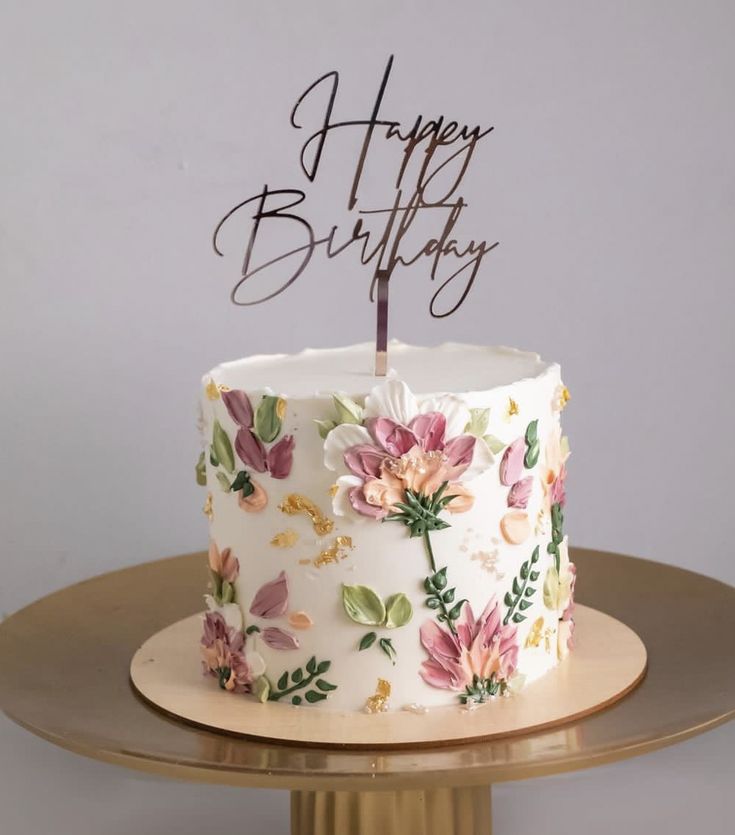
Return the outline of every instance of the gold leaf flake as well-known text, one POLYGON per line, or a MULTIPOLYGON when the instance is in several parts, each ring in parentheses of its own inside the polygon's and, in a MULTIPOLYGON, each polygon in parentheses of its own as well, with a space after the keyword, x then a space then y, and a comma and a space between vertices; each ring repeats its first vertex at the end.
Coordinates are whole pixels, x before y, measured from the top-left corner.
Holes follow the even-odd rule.
POLYGON ((341 535, 336 537, 332 545, 321 551, 319 555, 314 559, 313 563, 317 568, 332 563, 336 563, 348 556, 348 552, 353 549, 352 537, 341 535))
POLYGON ((329 495, 333 498, 337 493, 339 489, 339 487, 336 483, 332 485, 331 485, 328 491, 329 495))
POLYGON ((519 404, 511 397, 509 397, 507 410, 506 414, 508 419, 520 413, 519 404))
POLYGON ((288 529, 278 533, 270 540, 270 544, 275 547, 284 549, 292 547, 298 541, 298 535, 295 531, 288 529))
POLYGON ((299 562, 300 565, 310 565, 312 564, 312 560, 308 558, 304 559, 300 559, 299 562))
POLYGON ((214 515, 213 508, 213 498, 211 493, 208 493, 203 510, 204 515, 208 518, 211 523, 214 515))
POLYGON ((305 514, 310 517, 315 533, 319 536, 326 536, 334 529, 334 522, 325 516, 314 502, 302 495, 296 493, 287 495, 279 506, 280 510, 289 515, 305 514))
POLYGON ((525 648, 535 648, 540 646, 542 639, 544 643, 545 652, 550 653, 551 649, 551 643, 550 639, 553 634, 553 628, 547 627, 544 631, 544 619, 541 615, 533 624, 525 642, 525 648))
POLYGON ((210 401, 217 401, 220 397, 220 390, 212 378, 210 378, 205 388, 205 392, 207 397, 210 401))
POLYGON ((276 405, 276 414, 278 418, 282 421, 284 420, 286 413, 287 401, 282 398, 278 398, 276 405))
POLYGON ((309 629, 314 624, 312 619, 306 612, 300 611, 289 613, 288 620, 291 627, 296 629, 303 630, 309 629))
POLYGON ((391 685, 389 681, 379 678, 376 687, 375 694, 367 698, 365 706, 365 712, 372 714, 384 712, 388 711, 389 705, 388 700, 391 694, 391 685))

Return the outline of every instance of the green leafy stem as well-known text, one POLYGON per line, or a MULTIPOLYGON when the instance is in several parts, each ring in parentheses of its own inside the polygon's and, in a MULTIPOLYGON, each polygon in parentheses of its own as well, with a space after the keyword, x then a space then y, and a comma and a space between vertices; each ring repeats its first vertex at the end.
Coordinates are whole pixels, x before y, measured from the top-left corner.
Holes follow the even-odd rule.
POLYGON ((437 612, 436 616, 438 621, 446 624, 453 634, 458 634, 454 623, 460 616, 465 599, 455 603, 456 588, 447 588, 447 566, 425 578, 424 587, 427 593, 426 606, 437 612))
POLYGON ((507 611, 502 623, 506 625, 511 621, 516 624, 523 621, 527 618, 522 612, 531 606, 532 602, 529 598, 535 594, 536 589, 530 586, 528 582, 535 582, 539 579, 540 571, 532 569, 540 560, 539 546, 536 546, 530 559, 523 563, 518 576, 514 577, 512 585, 512 591, 505 594, 504 601, 507 611))
POLYGON ((291 695, 292 704, 297 705, 301 704, 303 699, 312 704, 326 699, 329 692, 338 689, 335 685, 320 677, 328 671, 331 665, 330 661, 317 662, 313 655, 307 663, 304 668, 299 668, 290 673, 286 670, 277 681, 276 689, 271 689, 267 700, 277 701, 291 695), (307 690, 303 695, 293 695, 301 690, 307 690), (309 689, 313 682, 315 689, 309 689))
POLYGON ((554 503, 551 508, 552 541, 547 546, 547 551, 554 556, 554 563, 557 573, 560 571, 560 552, 559 547, 563 540, 564 535, 563 531, 564 519, 563 509, 559 503, 554 503))

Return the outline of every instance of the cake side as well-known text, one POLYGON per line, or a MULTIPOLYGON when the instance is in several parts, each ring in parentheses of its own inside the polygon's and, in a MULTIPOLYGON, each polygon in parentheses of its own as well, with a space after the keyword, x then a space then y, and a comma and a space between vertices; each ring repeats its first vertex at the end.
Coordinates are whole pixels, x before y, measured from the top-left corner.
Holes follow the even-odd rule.
MULTIPOLYGON (((316 371, 306 380, 302 362, 257 357, 255 364, 279 369, 269 390, 255 372, 248 384, 248 361, 221 365, 204 379, 201 425, 205 447, 197 476, 207 483, 213 584, 203 645, 204 662, 226 688, 273 700, 338 710, 401 708, 420 710, 438 705, 482 702, 540 676, 565 655, 571 642, 574 569, 569 563, 562 529, 567 449, 558 417, 568 397, 557 366, 511 350, 452 345, 426 349, 393 346, 397 370, 382 382, 361 372, 333 376, 342 386, 329 389, 330 351, 310 360, 316 371), (424 393, 412 388, 417 370, 424 380, 432 368, 438 385, 424 393), (507 381, 483 390, 471 382, 495 380, 507 381), (478 371, 478 359, 497 367, 478 371)), ((364 346, 344 349, 353 361, 364 346)))

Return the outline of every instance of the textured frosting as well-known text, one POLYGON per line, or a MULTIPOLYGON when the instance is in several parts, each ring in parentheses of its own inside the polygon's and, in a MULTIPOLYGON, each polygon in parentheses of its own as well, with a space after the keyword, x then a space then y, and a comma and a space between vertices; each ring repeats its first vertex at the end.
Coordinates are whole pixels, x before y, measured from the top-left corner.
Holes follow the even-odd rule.
POLYGON ((514 349, 447 344, 433 349, 393 343, 387 380, 372 376, 373 345, 305 351, 298 355, 258 356, 217 366, 203 380, 201 428, 204 448, 197 476, 207 484, 206 512, 210 518, 212 586, 202 651, 205 665, 224 688, 314 709, 353 710, 414 709, 465 703, 472 705, 521 687, 554 666, 571 645, 574 568, 569 561, 562 529, 567 447, 560 434, 559 415, 568 398, 558 366, 514 349))

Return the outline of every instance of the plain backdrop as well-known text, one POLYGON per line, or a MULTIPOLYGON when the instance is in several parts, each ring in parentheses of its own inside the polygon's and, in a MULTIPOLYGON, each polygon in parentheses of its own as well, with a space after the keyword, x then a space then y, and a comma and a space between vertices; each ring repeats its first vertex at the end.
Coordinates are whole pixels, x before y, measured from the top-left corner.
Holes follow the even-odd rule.
MULTIPOLYGON (((409 122, 418 112, 496 127, 479 149, 464 191, 471 205, 461 232, 502 242, 488 258, 468 303, 449 320, 428 317, 429 283, 419 268, 394 283, 391 332, 406 341, 433 344, 449 339, 529 347, 561 363, 574 399, 563 417, 573 447, 567 525, 573 543, 632 553, 735 581, 732 541, 735 401, 733 394, 733 287, 735 255, 735 5, 727 0, 465 2, 308 0, 297 3, 166 0, 67 3, 3 1, 0 25, 0 256, 2 260, 0 458, 3 559, 0 611, 9 613, 50 591, 102 571, 205 546, 206 532, 192 466, 198 452, 194 405, 201 373, 223 359, 371 339, 374 312, 366 297, 369 275, 347 254, 327 265, 320 256, 288 293, 260 308, 235 308, 228 299, 242 253, 216 258, 209 239, 219 216, 263 185, 299 186, 298 135, 288 124, 289 109, 305 85, 330 68, 341 70, 340 116, 365 117, 389 53, 397 56, 385 111, 409 122)), ((4 720, 0 721, 1 835, 186 834, 213 830, 274 834, 287 832, 287 795, 157 781, 56 750, 4 720)), ((669 750, 593 771, 496 788, 497 831, 562 833, 731 832, 735 729, 728 726, 669 750)), ((343 185, 348 155, 333 151, 324 174, 326 184, 343 185)), ((309 209, 314 226, 325 232, 332 218, 329 197, 309 209)), ((696 658, 681 658, 682 673, 698 688, 696 658)), ((711 636, 722 643, 723 663, 733 663, 733 636, 711 636)))

